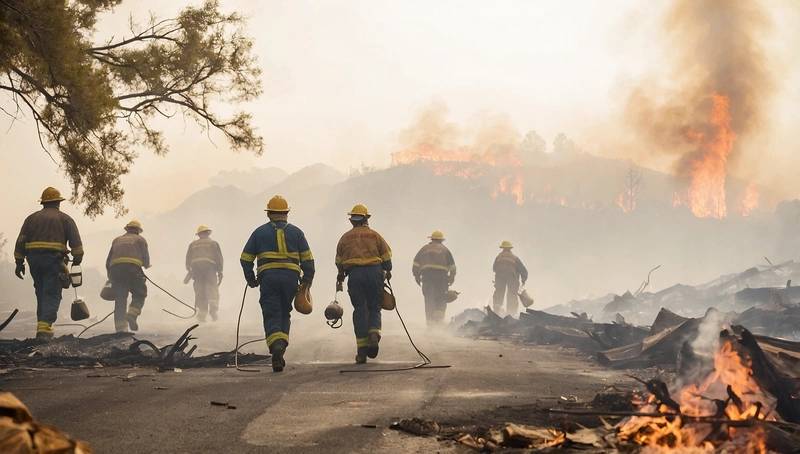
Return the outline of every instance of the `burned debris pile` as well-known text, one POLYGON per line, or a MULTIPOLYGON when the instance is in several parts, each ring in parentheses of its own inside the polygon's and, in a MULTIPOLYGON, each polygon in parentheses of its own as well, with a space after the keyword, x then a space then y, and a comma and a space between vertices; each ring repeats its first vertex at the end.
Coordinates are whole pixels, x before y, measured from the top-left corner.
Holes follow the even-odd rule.
MULTIPOLYGON (((131 333, 104 334, 88 338, 78 338, 71 335, 56 338, 47 343, 38 342, 34 339, 18 340, 0 340, 0 367, 9 369, 17 367, 79 367, 116 366, 144 366, 155 367, 160 370, 168 370, 176 368, 225 367, 234 363, 234 352, 222 352, 201 356, 193 356, 197 347, 189 344, 195 339, 190 333, 199 325, 194 325, 180 335, 174 343, 160 347, 148 340, 138 339, 131 333)), ((239 354, 239 364, 249 364, 269 359, 268 355, 249 354, 239 354)))

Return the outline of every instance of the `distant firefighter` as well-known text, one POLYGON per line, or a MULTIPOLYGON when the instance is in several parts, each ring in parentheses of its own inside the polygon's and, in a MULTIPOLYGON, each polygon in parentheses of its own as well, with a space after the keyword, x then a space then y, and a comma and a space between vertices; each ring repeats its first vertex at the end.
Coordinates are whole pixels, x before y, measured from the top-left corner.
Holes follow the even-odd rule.
POLYGON ((132 332, 139 329, 137 320, 142 311, 147 295, 146 279, 143 270, 151 266, 147 241, 140 235, 143 231, 142 224, 136 220, 132 220, 124 228, 126 233, 114 239, 108 254, 106 262, 106 269, 114 291, 115 297, 114 324, 117 332, 125 332, 129 327, 132 332), (128 294, 131 294, 131 301, 128 307, 128 294))
POLYGON ((504 295, 506 298, 506 309, 505 313, 512 315, 516 315, 518 310, 518 296, 520 281, 524 285, 528 277, 528 271, 520 259, 510 251, 514 246, 508 241, 503 241, 500 246, 502 250, 495 259, 493 267, 495 275, 495 290, 493 298, 493 308, 496 313, 503 314, 503 303, 504 295))
POLYGON ((381 336, 381 303, 383 295, 383 282, 391 279, 392 264, 391 259, 392 253, 390 247, 380 234, 369 227, 368 220, 371 216, 366 206, 357 203, 348 214, 353 228, 344 234, 338 242, 335 261, 338 271, 336 287, 338 292, 342 290, 344 278, 348 277, 348 293, 354 309, 353 322, 357 348, 356 363, 361 364, 366 363, 367 358, 377 358, 381 336))
POLYGON ((445 239, 444 234, 438 230, 433 232, 429 238, 430 242, 421 248, 414 258, 412 273, 417 284, 421 285, 424 298, 426 319, 428 326, 440 325, 444 322, 447 302, 446 298, 448 289, 454 282, 456 274, 456 266, 451 252, 443 243, 445 239))
POLYGON ((204 322, 208 313, 215 322, 218 318, 219 296, 219 287, 223 278, 223 257, 219 243, 210 238, 212 231, 209 227, 202 225, 197 228, 196 234, 199 238, 191 243, 187 250, 185 263, 187 271, 187 275, 184 281, 186 283, 193 279, 193 286, 195 294, 195 306, 197 310, 197 317, 199 321, 204 322))
POLYGON ((43 208, 27 217, 23 224, 15 244, 14 255, 16 265, 14 274, 22 280, 25 273, 25 259, 27 259, 34 285, 37 302, 37 322, 36 339, 46 341, 53 337, 53 325, 56 321, 62 296, 62 290, 69 281, 67 266, 68 254, 71 253, 73 266, 80 265, 84 253, 78 229, 73 219, 66 214, 60 211, 60 203, 65 200, 57 189, 49 187, 43 191, 40 201, 43 208))
POLYGON ((251 235, 245 245, 240 260, 246 281, 251 288, 260 287, 260 301, 267 344, 272 357, 272 367, 274 372, 282 372, 285 366, 284 354, 289 344, 290 319, 293 299, 298 292, 298 287, 300 283, 308 289, 312 284, 315 272, 315 266, 312 253, 302 230, 288 222, 289 204, 283 197, 277 195, 269 199, 266 210, 270 222, 260 226, 251 235), (255 274, 252 268, 257 259, 257 268, 255 274))

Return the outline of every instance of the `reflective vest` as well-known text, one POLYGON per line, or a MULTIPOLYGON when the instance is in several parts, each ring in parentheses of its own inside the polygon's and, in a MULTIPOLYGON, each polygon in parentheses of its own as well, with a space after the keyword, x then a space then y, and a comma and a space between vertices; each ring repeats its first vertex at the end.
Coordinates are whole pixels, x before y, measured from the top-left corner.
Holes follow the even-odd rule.
POLYGON ((139 234, 129 232, 113 240, 106 262, 106 269, 110 268, 115 265, 124 264, 130 264, 146 268, 150 268, 150 261, 148 245, 145 239, 139 234))
POLYGON ((392 253, 389 246, 380 234, 365 225, 363 226, 357 226, 347 232, 341 237, 337 246, 336 261, 337 267, 341 269, 346 270, 356 266, 362 266, 381 265, 386 269, 390 269, 392 253))
POLYGON ((67 252, 67 243, 74 258, 84 254, 81 240, 77 226, 72 218, 55 207, 47 207, 32 214, 25 219, 15 245, 14 254, 15 260, 23 260, 30 251, 44 251, 67 252))
POLYGON ((438 241, 433 241, 422 247, 417 254, 414 259, 412 270, 413 276, 418 276, 422 273, 429 270, 443 271, 443 272, 455 275, 456 269, 455 263, 452 255, 448 248, 438 241))
POLYGON ((189 270, 196 266, 210 265, 220 273, 223 269, 223 259, 219 243, 209 238, 201 238, 194 241, 188 246, 186 257, 186 269, 189 270))
POLYGON ((257 259, 257 267, 256 274, 273 269, 286 269, 302 273, 304 277, 311 278, 314 273, 313 255, 303 232, 297 227, 282 221, 275 221, 262 225, 252 233, 246 244, 240 257, 243 267, 252 269, 252 265, 257 259))

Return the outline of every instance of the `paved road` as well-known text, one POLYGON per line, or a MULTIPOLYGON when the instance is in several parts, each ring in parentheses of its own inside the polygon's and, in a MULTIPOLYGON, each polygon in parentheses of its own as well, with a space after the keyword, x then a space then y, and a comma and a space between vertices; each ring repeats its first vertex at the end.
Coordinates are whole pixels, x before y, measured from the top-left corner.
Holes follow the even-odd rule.
MULTIPOLYGON (((586 400, 607 385, 627 381, 619 373, 599 368, 586 358, 556 347, 528 347, 488 340, 471 340, 442 335, 422 337, 418 343, 436 363, 453 365, 450 369, 388 373, 340 374, 339 370, 353 367, 352 334, 339 330, 335 336, 319 329, 311 334, 295 332, 287 358, 289 365, 285 373, 245 373, 230 369, 209 369, 159 373, 149 369, 111 368, 70 370, 18 371, 0 376, 0 387, 18 395, 41 421, 59 426, 75 437, 86 440, 99 452, 151 453, 156 452, 375 452, 448 452, 461 448, 429 438, 414 437, 388 429, 389 424, 399 418, 418 416, 454 424, 474 422, 490 423, 513 417, 497 408, 513 409, 571 394, 586 400), (209 404, 211 400, 235 404, 236 410, 209 404), (374 424, 378 428, 364 428, 361 424, 374 424)), ((414 363, 415 355, 400 332, 390 332, 384 336, 380 360, 362 367, 375 368, 414 363)))

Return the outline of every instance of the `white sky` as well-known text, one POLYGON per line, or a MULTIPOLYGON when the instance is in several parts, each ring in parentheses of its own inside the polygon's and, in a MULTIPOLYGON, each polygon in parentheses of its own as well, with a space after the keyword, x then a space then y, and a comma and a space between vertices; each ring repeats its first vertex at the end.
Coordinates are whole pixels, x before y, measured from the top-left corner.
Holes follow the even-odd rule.
MULTIPOLYGON (((238 10, 250 18, 248 28, 263 70, 264 96, 249 106, 268 147, 262 158, 228 152, 223 138, 212 134, 215 145, 193 125, 178 118, 165 122, 172 151, 166 158, 142 155, 125 181, 128 207, 134 217, 172 207, 221 170, 278 166, 290 171, 320 161, 344 170, 362 164, 387 165, 399 131, 411 122, 416 112, 437 98, 448 105, 455 121, 466 122, 480 112, 506 113, 522 132, 534 128, 549 141, 561 130, 576 139, 586 149, 601 153, 605 144, 593 140, 592 132, 602 128, 621 128, 613 117, 624 97, 626 84, 659 70, 662 58, 656 31, 667 0, 509 0, 493 2, 475 0, 425 1, 364 0, 360 1, 250 0, 221 0, 225 9, 238 10)), ((793 180, 798 170, 795 134, 800 102, 800 73, 796 57, 800 8, 795 0, 763 0, 775 22, 774 33, 766 45, 779 75, 779 93, 765 143, 764 157, 782 163, 783 173, 774 175, 779 182, 793 180)), ((42 188, 51 184, 67 192, 68 186, 56 167, 40 149, 30 121, 19 121, 9 129, 10 121, 0 115, 0 178, 9 188, 0 194, 3 211, 0 230, 14 237, 24 216, 38 207, 36 201, 42 188)), ((102 35, 125 29, 129 12, 143 21, 151 8, 159 17, 173 14, 187 2, 128 2, 100 25, 102 35)), ((89 231, 120 223, 109 215, 83 228, 89 231)))

